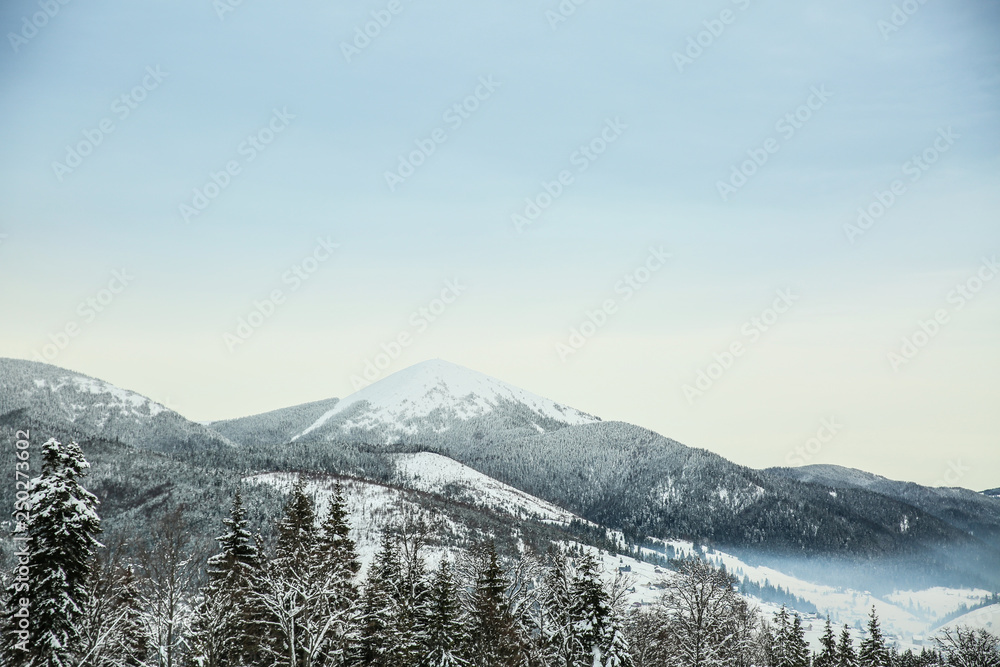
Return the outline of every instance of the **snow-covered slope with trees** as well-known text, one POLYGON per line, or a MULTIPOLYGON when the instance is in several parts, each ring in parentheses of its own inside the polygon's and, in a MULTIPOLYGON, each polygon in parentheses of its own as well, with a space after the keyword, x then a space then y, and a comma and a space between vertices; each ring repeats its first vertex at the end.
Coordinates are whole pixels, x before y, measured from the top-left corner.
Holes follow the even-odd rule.
POLYGON ((159 403, 137 393, 123 389, 104 381, 47 364, 0 357, 0 415, 22 412, 34 422, 50 425, 81 436, 99 437, 149 449, 167 450, 235 445, 230 440, 203 425, 190 421, 159 403))
POLYGON ((283 444, 292 440, 302 429, 304 424, 310 424, 337 405, 338 399, 331 398, 235 419, 214 421, 207 424, 210 428, 237 443, 251 445, 283 444))
POLYGON ((809 465, 795 468, 776 468, 769 471, 796 480, 823 485, 833 488, 846 488, 863 489, 909 504, 962 529, 1000 548, 1000 498, 957 487, 927 487, 910 482, 898 481, 863 471, 834 465, 809 465))
POLYGON ((444 496, 450 499, 509 514, 520 519, 540 520, 563 524, 583 520, 555 504, 547 502, 492 478, 443 455, 427 452, 408 454, 393 455, 397 475, 396 482, 402 486, 444 496))

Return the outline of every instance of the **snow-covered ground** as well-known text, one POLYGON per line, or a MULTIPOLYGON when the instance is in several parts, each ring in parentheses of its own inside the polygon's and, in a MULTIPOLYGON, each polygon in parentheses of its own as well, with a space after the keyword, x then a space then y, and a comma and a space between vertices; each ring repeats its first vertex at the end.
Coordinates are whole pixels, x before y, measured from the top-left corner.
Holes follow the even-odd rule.
POLYGON ((974 610, 951 621, 942 626, 942 629, 947 628, 954 628, 960 626, 967 626, 988 631, 995 635, 1000 635, 1000 604, 994 604, 978 609, 974 610))
POLYGON ((964 605, 971 606, 981 602, 983 598, 989 596, 991 592, 981 589, 955 589, 940 587, 936 587, 919 591, 896 591, 884 599, 902 607, 915 610, 922 614, 936 618, 940 618, 964 605))
POLYGON ((559 507, 492 478, 448 457, 433 453, 423 452, 410 454, 399 454, 394 456, 399 485, 414 489, 442 495, 488 509, 502 512, 521 519, 532 519, 566 525, 575 519, 582 521, 579 517, 559 507))
POLYGON ((348 396, 292 439, 298 439, 321 427, 335 417, 362 403, 367 403, 367 409, 354 420, 343 424, 344 428, 374 428, 389 426, 403 433, 414 433, 416 429, 410 421, 428 418, 435 411, 446 411, 449 418, 464 420, 490 413, 502 402, 511 402, 523 405, 541 416, 572 425, 596 422, 596 418, 481 373, 441 360, 432 360, 422 362, 397 372, 348 396))

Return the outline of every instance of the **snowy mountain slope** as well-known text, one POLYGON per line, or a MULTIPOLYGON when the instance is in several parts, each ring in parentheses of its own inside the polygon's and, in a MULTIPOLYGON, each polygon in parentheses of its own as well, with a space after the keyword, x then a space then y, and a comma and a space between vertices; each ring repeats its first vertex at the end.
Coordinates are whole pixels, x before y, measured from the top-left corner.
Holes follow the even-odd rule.
POLYGON ((99 437, 136 446, 166 451, 180 448, 234 446, 231 441, 203 425, 192 422, 151 399, 100 380, 43 363, 4 358, 0 358, 0 416, 20 412, 33 422, 60 428, 82 437, 99 437))
POLYGON ((440 495, 495 511, 504 512, 518 519, 546 521, 565 525, 575 520, 583 522, 580 518, 568 511, 494 479, 447 457, 429 452, 410 454, 397 454, 392 457, 396 467, 397 483, 402 486, 440 495))
POLYGON ((740 466, 710 452, 685 446, 646 429, 621 422, 597 422, 536 434, 498 434, 481 438, 452 439, 437 446, 440 452, 487 475, 604 526, 625 531, 631 538, 699 537, 723 547, 761 550, 795 556, 838 554, 852 558, 905 558, 925 564, 936 578, 954 572, 957 580, 970 571, 979 576, 998 556, 998 552, 951 525, 908 504, 861 489, 845 489, 834 498, 826 487, 740 466))
POLYGON ((1000 634, 1000 604, 995 604, 971 611, 941 626, 941 629, 954 629, 960 626, 976 628, 988 631, 995 635, 1000 634))
POLYGON ((497 427, 508 428, 525 427, 543 432, 566 426, 600 421, 594 417, 478 372, 441 360, 430 360, 408 367, 348 396, 293 438, 334 438, 366 433, 376 435, 384 442, 393 442, 401 437, 444 433, 466 422, 492 423, 497 427))
MULTIPOLYGON (((512 505, 492 504, 488 507, 471 507, 463 503, 450 502, 423 492, 349 478, 341 478, 330 475, 312 475, 306 478, 306 492, 316 500, 318 517, 325 514, 338 482, 342 485, 351 528, 351 536, 356 542, 361 560, 366 564, 371 561, 386 530, 398 529, 406 523, 421 522, 430 528, 428 544, 436 559, 446 553, 452 557, 464 547, 486 540, 495 541, 499 549, 523 554, 530 543, 540 552, 553 540, 566 537, 564 532, 547 528, 544 523, 537 524, 541 530, 531 530, 535 522, 519 519, 524 510, 512 505)), ((270 486, 285 494, 289 493, 298 479, 297 474, 274 472, 253 475, 243 478, 249 484, 270 486)), ((537 507, 544 507, 544 503, 536 501, 537 507)))
MULTIPOLYGON (((943 589, 898 594, 881 599, 866 591, 836 588, 806 581, 765 566, 752 565, 729 553, 714 550, 709 553, 688 541, 673 540, 665 543, 677 557, 691 557, 698 553, 740 577, 746 576, 752 581, 780 586, 816 605, 823 615, 830 612, 835 623, 863 627, 872 605, 876 605, 885 631, 890 638, 905 646, 913 635, 929 632, 934 620, 954 611, 963 604, 978 601, 986 591, 943 589), (927 618, 918 617, 906 608, 918 600, 929 613, 927 618)), ((348 511, 352 539, 356 540, 360 557, 365 566, 371 563, 385 529, 399 526, 406 518, 419 519, 434 527, 435 538, 425 554, 432 565, 443 556, 453 559, 466 547, 485 534, 479 529, 480 514, 454 515, 446 505, 428 505, 424 496, 403 489, 351 479, 342 479, 343 489, 348 511)), ((591 551, 602 565, 606 579, 613 579, 622 568, 631 582, 630 604, 637 606, 653 604, 662 593, 661 583, 675 575, 671 571, 644 560, 563 538, 552 540, 564 548, 591 551)), ((490 483, 434 455, 406 455, 398 464, 406 473, 432 490, 442 488, 452 480, 490 490, 490 483)), ((337 480, 328 476, 313 476, 306 482, 306 490, 316 499, 319 516, 325 513, 337 480)), ((271 486, 287 495, 297 477, 288 473, 265 473, 246 478, 247 483, 271 486)), ((523 523, 509 525, 510 534, 490 534, 505 538, 525 553, 519 526, 523 523)), ((820 632, 819 617, 807 616, 807 622, 814 625, 808 636, 815 642, 820 632)), ((769 615, 777 610, 778 606, 749 598, 769 615)), ((509 514, 516 517, 523 509, 515 505, 506 504, 509 514)), ((503 487, 493 487, 500 497, 510 499, 503 487)), ((643 548, 643 554, 662 556, 664 552, 643 548)), ((546 505, 527 496, 523 498, 542 508, 546 505)), ((543 551, 544 544, 535 544, 536 551, 543 551)), ((493 504, 489 513, 497 511, 499 506, 493 504)))
POLYGON ((897 481, 863 471, 832 465, 811 465, 794 468, 773 468, 769 472, 808 483, 820 484, 833 488, 851 488, 867 490, 914 506, 1000 549, 1000 498, 995 498, 966 489, 949 487, 926 487, 910 482, 897 481))
POLYGON ((696 536, 727 546, 787 553, 834 554, 867 558, 902 557, 927 569, 936 579, 921 584, 957 583, 968 576, 981 578, 998 556, 998 547, 989 547, 967 531, 906 502, 853 486, 834 496, 821 484, 801 481, 774 471, 760 471, 737 465, 705 450, 690 448, 641 427, 615 422, 604 422, 479 373, 442 361, 429 361, 405 369, 347 397, 294 437, 299 442, 363 443, 413 451, 433 450, 477 471, 594 522, 625 532, 632 538, 696 536))
MULTIPOLYGON (((108 439, 107 461, 118 467, 132 452, 112 452, 115 441, 170 454, 171 460, 148 461, 150 467, 164 471, 175 465, 200 467, 206 476, 243 475, 249 470, 297 470, 340 473, 386 483, 402 468, 401 481, 434 502, 453 505, 451 512, 478 512, 534 532, 539 524, 528 518, 577 515, 635 540, 694 538, 745 556, 791 559, 773 568, 836 585, 867 587, 877 594, 891 592, 892 576, 909 587, 998 585, 1000 551, 965 531, 906 502, 855 486, 832 488, 815 481, 801 481, 775 471, 760 471, 737 465, 708 451, 691 448, 632 424, 602 421, 475 372, 443 362, 420 363, 337 403, 303 405, 229 423, 254 445, 232 448, 223 436, 134 394, 76 373, 33 362, 0 361, 0 428, 20 428, 25 419, 108 439), (397 452, 435 451, 454 461, 417 457, 398 466, 397 452), (813 575, 818 557, 840 559, 829 577, 813 575), (285 446, 293 429, 310 430, 292 447, 285 446), (477 495, 489 502, 476 506, 477 495)), ((170 491, 172 480, 164 477, 130 479, 125 493, 117 472, 109 471, 107 492, 124 506, 137 507, 170 491)))
POLYGON ((331 398, 239 418, 209 422, 207 426, 233 441, 244 445, 283 444, 288 442, 305 427, 336 406, 339 399, 331 398))

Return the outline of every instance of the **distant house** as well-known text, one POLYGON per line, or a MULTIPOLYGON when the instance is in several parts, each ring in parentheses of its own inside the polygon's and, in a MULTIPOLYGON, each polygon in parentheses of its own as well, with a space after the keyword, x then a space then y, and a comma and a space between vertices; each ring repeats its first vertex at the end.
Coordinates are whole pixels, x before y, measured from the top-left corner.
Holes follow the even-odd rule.
POLYGON ((618 569, 618 571, 623 573, 627 573, 632 571, 632 569, 630 565, 621 565, 618 569))

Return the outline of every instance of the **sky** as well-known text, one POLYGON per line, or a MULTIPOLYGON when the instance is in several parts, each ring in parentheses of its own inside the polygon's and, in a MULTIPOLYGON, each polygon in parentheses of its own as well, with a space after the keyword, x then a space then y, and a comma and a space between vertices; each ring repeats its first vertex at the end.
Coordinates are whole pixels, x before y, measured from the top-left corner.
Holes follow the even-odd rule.
POLYGON ((984 1, 732 1, 659 3, 372 0, 359 3, 180 0, 133 3, 10 0, 0 7, 0 335, 0 356, 47 361, 145 394, 198 421, 229 418, 335 396, 428 358, 447 359, 607 419, 629 421, 752 467, 834 463, 920 483, 984 489, 999 486, 1000 254, 1000 5, 984 1))

